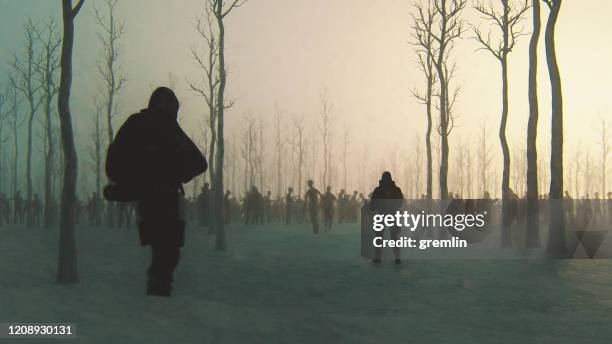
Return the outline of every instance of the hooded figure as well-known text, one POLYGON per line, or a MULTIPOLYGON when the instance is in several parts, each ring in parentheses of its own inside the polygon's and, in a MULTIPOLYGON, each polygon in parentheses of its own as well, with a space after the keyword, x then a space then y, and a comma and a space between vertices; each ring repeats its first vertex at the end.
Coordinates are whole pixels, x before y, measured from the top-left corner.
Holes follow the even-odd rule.
MULTIPOLYGON (((379 214, 393 214, 400 209, 403 203, 403 195, 400 188, 396 186, 394 181, 392 179, 390 172, 385 171, 379 181, 379 186, 375 188, 371 196, 370 209, 372 211, 379 214)), ((375 256, 373 260, 373 264, 381 264, 382 248, 378 247, 375 247, 375 256)), ((391 238, 396 241, 399 237, 400 229, 396 227, 389 228, 391 238)), ((393 251, 395 258, 395 264, 401 264, 399 248, 395 247, 394 246, 393 251)), ((377 231, 375 235, 382 237, 383 235, 383 231, 377 231)))
POLYGON ((392 179, 390 172, 385 171, 379 181, 379 186, 373 191, 369 209, 382 214, 391 214, 398 210, 402 206, 403 200, 403 195, 400 188, 396 186, 395 182, 392 179))
POLYGON ((152 261, 148 271, 147 293, 151 295, 170 296, 172 275, 178 263, 180 250, 184 243, 184 233, 185 225, 181 205, 183 194, 182 185, 207 170, 207 161, 197 147, 180 127, 177 121, 179 102, 172 90, 160 86, 152 94, 147 108, 129 117, 117 133, 107 152, 106 169, 109 179, 113 184, 105 189, 105 197, 110 200, 121 201, 136 201, 140 239, 142 246, 150 245, 152 249, 152 261))

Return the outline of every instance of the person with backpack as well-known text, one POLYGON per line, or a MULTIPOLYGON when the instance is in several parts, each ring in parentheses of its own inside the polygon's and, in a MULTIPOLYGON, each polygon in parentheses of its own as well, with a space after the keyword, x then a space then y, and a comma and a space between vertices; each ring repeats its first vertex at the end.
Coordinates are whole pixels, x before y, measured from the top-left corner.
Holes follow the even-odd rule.
POLYGON ((170 296, 174 271, 179 261, 180 249, 184 244, 185 234, 185 225, 182 204, 184 191, 182 185, 207 170, 207 161, 198 148, 179 126, 178 119, 179 102, 173 91, 165 87, 159 87, 152 93, 147 108, 129 117, 119 130, 107 151, 106 164, 106 172, 111 184, 105 188, 104 195, 107 200, 122 202, 137 202, 137 220, 141 245, 151 247, 152 259, 148 269, 147 294, 155 296, 170 296))

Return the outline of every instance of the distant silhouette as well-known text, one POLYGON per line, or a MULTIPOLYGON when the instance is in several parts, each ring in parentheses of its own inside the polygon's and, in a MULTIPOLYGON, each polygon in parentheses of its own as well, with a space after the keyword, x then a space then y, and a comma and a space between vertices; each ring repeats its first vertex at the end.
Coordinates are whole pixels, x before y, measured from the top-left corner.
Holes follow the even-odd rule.
MULTIPOLYGON (((401 189, 395 185, 395 183, 392 179, 390 172, 384 171, 378 185, 374 190, 371 197, 370 210, 380 214, 394 214, 403 205, 403 195, 401 189)), ((372 262, 376 264, 381 264, 382 248, 376 247, 375 250, 375 257, 372 262)), ((395 240, 399 239, 400 232, 400 228, 394 227, 389 228, 391 238, 395 240)), ((399 248, 395 247, 393 249, 395 257, 395 264, 401 264, 399 248)), ((377 231, 374 235, 382 237, 383 235, 383 231, 377 231)))
POLYGON ((224 196, 224 220, 225 224, 227 224, 231 223, 231 214, 232 206, 231 195, 231 191, 227 190, 224 196))
POLYGON ((201 192, 197 199, 198 219, 198 224, 201 226, 208 227, 209 223, 210 205, 210 200, 211 194, 209 184, 207 181, 202 188, 201 192))
POLYGON ((259 225, 263 225, 264 200, 263 197, 256 186, 252 186, 249 192, 246 197, 245 208, 245 220, 247 225, 253 225, 251 224, 259 225))
POLYGON ((264 210, 265 222, 269 224, 272 220, 272 207, 271 192, 269 189, 266 194, 266 196, 264 196, 264 210))
POLYGON ((331 191, 331 187, 327 186, 326 192, 321 197, 321 208, 323 212, 324 226, 326 229, 330 229, 333 221, 334 213, 334 204, 337 200, 331 191))
POLYGON ((287 226, 291 225, 293 208, 294 196, 292 195, 293 191, 293 187, 288 187, 288 191, 285 197, 285 218, 286 224, 287 226))
POLYGON ((180 203, 183 199, 182 185, 207 170, 207 161, 197 147, 180 127, 177 121, 179 102, 172 90, 161 86, 153 92, 147 108, 129 117, 117 133, 107 152, 106 171, 112 184, 105 188, 105 197, 110 200, 121 201, 137 201, 138 227, 142 246, 150 245, 152 250, 152 260, 148 272, 147 295, 170 296, 172 279, 172 275, 179 261, 180 249, 184 243, 185 222, 180 203))
POLYGON ((309 215, 313 228, 313 233, 318 235, 319 231, 319 198, 321 195, 320 191, 314 188, 312 179, 307 181, 308 189, 304 196, 304 203, 302 213, 304 213, 307 206, 309 210, 309 215))
POLYGON ((338 212, 338 222, 344 222, 346 219, 348 211, 347 212, 349 198, 347 194, 345 193, 345 189, 341 189, 339 193, 337 198, 338 212))

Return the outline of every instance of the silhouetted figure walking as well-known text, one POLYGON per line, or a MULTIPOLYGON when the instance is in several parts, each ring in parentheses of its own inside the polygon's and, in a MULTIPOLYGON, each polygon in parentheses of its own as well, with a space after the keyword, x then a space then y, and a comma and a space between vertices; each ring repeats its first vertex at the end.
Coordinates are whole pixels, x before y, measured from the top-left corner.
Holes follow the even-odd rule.
POLYGON ((331 187, 327 186, 326 192, 321 197, 321 208, 323 212, 324 227, 327 229, 330 229, 333 221, 334 213, 334 204, 337 200, 331 191, 331 187))
POLYGON ((173 91, 163 86, 153 91, 147 108, 129 117, 119 130, 107 153, 106 169, 109 179, 113 184, 105 188, 106 199, 125 202, 137 200, 137 212, 140 241, 143 246, 150 245, 152 250, 152 259, 148 272, 147 295, 169 296, 171 291, 172 275, 179 261, 180 249, 184 243, 185 226, 184 217, 180 203, 183 199, 183 185, 207 169, 207 161, 197 147, 180 127, 177 120, 179 103, 173 91))
POLYGON ((264 196, 264 210, 265 222, 269 224, 272 220, 272 207, 271 192, 269 189, 266 194, 266 196, 264 196))
POLYGON ((319 231, 319 198, 321 195, 320 191, 314 188, 312 179, 307 181, 308 189, 304 196, 304 202, 303 209, 302 213, 305 213, 307 206, 309 210, 309 215, 313 228, 313 233, 318 235, 319 231))
POLYGON ((263 225, 264 201, 263 197, 256 186, 252 186, 249 192, 246 197, 245 208, 246 225, 263 225))
MULTIPOLYGON (((401 189, 395 185, 395 183, 392 179, 390 172, 385 171, 382 176, 379 182, 379 186, 375 188, 372 194, 370 205, 370 210, 380 214, 393 214, 400 209, 403 203, 403 195, 401 189)), ((390 227, 389 230, 392 240, 399 240, 400 228, 396 227, 390 227)), ((372 263, 381 264, 382 248, 378 247, 375 247, 375 257, 372 263)), ((393 252, 395 256, 395 264, 401 264, 399 248, 394 247, 393 252)), ((381 237, 383 236, 383 231, 375 231, 375 235, 381 237)))

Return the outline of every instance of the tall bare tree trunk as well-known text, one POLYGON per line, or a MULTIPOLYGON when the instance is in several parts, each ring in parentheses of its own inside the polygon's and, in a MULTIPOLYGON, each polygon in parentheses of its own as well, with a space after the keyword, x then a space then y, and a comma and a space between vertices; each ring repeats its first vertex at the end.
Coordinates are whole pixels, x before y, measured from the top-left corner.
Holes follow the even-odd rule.
POLYGON ((18 188, 19 148, 19 129, 22 123, 19 118, 18 103, 18 97, 17 90, 13 84, 13 91, 11 95, 13 103, 12 114, 13 119, 12 123, 13 141, 13 164, 12 187, 12 195, 15 196, 16 192, 20 189, 18 188))
POLYGON ((72 5, 72 0, 62 0, 63 18, 63 35, 61 59, 61 65, 60 84, 58 98, 58 110, 59 114, 62 144, 65 162, 62 189, 60 219, 59 246, 59 253, 57 271, 57 281, 62 284, 71 283, 78 283, 79 279, 77 263, 77 255, 75 235, 75 217, 76 183, 78 175, 78 165, 70 109, 70 96, 72 80, 72 55, 74 36, 74 20, 80 9, 84 0, 80 0, 73 10, 72 5))
POLYGON ((223 172, 224 154, 224 121, 225 99, 226 76, 225 57, 225 35, 224 18, 232 8, 233 4, 225 13, 223 7, 223 0, 212 0, 214 7, 214 11, 218 26, 219 84, 217 99, 216 119, 217 121, 217 153, 215 159, 215 167, 216 171, 214 175, 215 180, 213 190, 215 200, 216 232, 215 249, 219 251, 225 251, 227 247, 226 236, 224 224, 224 204, 223 200, 224 180, 223 172))
MULTIPOLYGON (((103 57, 98 66, 98 71, 104 82, 104 86, 106 106, 105 113, 107 127, 108 143, 112 142, 114 135, 113 124, 112 122, 114 115, 116 104, 116 97, 126 81, 121 73, 117 63, 121 52, 118 42, 124 33, 124 24, 116 19, 116 7, 119 0, 106 0, 106 5, 108 12, 108 20, 96 9, 94 9, 96 21, 100 30, 99 34, 99 38, 103 48, 103 57)), ((107 202, 107 225, 114 228, 115 222, 116 204, 113 202, 107 202)))
POLYGON ((565 238, 565 229, 563 195, 563 104, 560 72, 557 63, 555 41, 555 27, 558 17, 562 0, 549 0, 545 2, 549 5, 550 11, 545 31, 545 43, 547 62, 550 78, 552 102, 551 141, 551 157, 550 166, 551 170, 550 191, 550 207, 549 238, 547 248, 549 254, 556 257, 567 257, 568 253, 565 238))
POLYGON ((46 147, 44 169, 44 197, 43 228, 50 228, 54 219, 53 208, 53 194, 52 190, 53 176, 53 172, 55 168, 55 145, 52 114, 52 102, 54 97, 57 93, 57 88, 56 73, 59 68, 58 51, 61 42, 55 21, 51 19, 47 26, 47 30, 48 36, 42 37, 39 33, 39 39, 43 46, 43 57, 41 74, 43 82, 44 103, 45 113, 45 131, 46 147))
POLYGON ((432 165, 433 167, 432 150, 431 144, 432 122, 432 99, 433 77, 428 78, 427 97, 427 129, 425 141, 426 143, 427 170, 427 184, 426 186, 427 190, 428 210, 430 205, 429 203, 433 197, 433 172, 432 165))
MULTIPOLYGON (((40 31, 30 19, 25 26, 26 38, 25 56, 21 59, 14 53, 12 66, 16 74, 16 78, 13 82, 15 86, 23 95, 27 102, 29 112, 27 124, 26 161, 26 204, 30 205, 32 198, 32 157, 33 135, 33 125, 36 114, 43 100, 41 92, 44 86, 44 81, 39 84, 39 67, 41 64, 39 57, 39 53, 36 48, 35 35, 40 31)), ((28 227, 32 225, 32 216, 31 207, 26 206, 26 222, 28 227)))
POLYGON ((540 8, 540 0, 532 0, 533 20, 533 31, 531 37, 529 48, 529 111, 527 142, 527 202, 526 206, 527 224, 526 247, 531 248, 540 247, 539 218, 539 208, 538 175, 537 164, 538 160, 537 153, 537 132, 539 111, 538 106, 537 83, 537 47, 541 29, 540 8))
POLYGON ((501 0, 502 12, 501 14, 490 1, 486 6, 483 2, 477 1, 475 9, 488 21, 497 27, 501 32, 502 37, 499 42, 491 42, 490 34, 485 36, 478 28, 474 28, 475 34, 475 38, 481 45, 483 49, 488 51, 501 63, 502 81, 502 108, 499 132, 499 136, 503 157, 503 166, 501 187, 502 195, 502 222, 501 247, 512 247, 512 241, 510 227, 512 220, 510 212, 510 199, 511 195, 510 188, 510 152, 506 136, 506 130, 508 115, 508 55, 513 49, 520 34, 520 30, 514 28, 520 21, 523 15, 528 10, 528 4, 526 1, 520 6, 516 6, 509 0, 501 0))
MULTIPOLYGON (((508 77, 507 54, 503 54, 501 63, 502 69, 502 111, 499 135, 503 156, 502 187, 502 228, 501 247, 511 247, 512 243, 510 230, 509 205, 510 189, 509 185, 510 179, 510 154, 505 132, 507 123, 508 113, 508 77)), ((507 32, 506 30, 504 41, 507 46, 507 32)), ((504 15, 507 20, 507 10, 504 15)))

